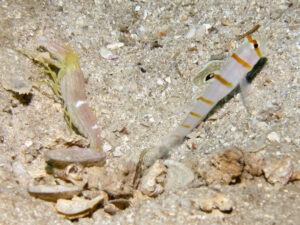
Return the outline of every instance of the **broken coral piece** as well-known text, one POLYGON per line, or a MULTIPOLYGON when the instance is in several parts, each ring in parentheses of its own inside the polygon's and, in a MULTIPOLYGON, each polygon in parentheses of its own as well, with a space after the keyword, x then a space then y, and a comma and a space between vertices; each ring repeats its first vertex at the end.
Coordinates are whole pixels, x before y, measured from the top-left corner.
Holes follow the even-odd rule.
POLYGON ((82 148, 75 146, 70 147, 64 150, 58 149, 60 150, 54 150, 48 151, 45 155, 46 160, 48 164, 54 167, 61 167, 63 168, 70 164, 80 164, 84 166, 100 166, 104 164, 105 157, 105 153, 103 152, 97 152, 87 148, 82 148))
POLYGON ((85 216, 89 214, 95 210, 97 205, 102 202, 103 202, 104 198, 102 195, 100 195, 90 200, 85 199, 83 198, 75 197, 71 200, 59 199, 56 204, 55 207, 57 211, 58 212, 63 215, 69 218, 70 219, 80 218, 85 216))
POLYGON ((28 188, 28 192, 35 197, 50 201, 55 201, 58 199, 70 199, 75 195, 79 194, 82 190, 82 187, 71 185, 29 185, 28 188))

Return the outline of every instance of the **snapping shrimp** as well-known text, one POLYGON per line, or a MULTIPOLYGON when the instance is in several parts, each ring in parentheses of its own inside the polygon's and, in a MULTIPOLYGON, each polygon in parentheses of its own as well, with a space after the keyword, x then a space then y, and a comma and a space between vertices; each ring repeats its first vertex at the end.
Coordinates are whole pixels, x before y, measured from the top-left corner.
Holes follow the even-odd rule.
POLYGON ((106 156, 106 155, 102 150, 103 141, 100 135, 100 129, 97 123, 96 117, 91 109, 88 105, 87 97, 85 91, 85 85, 83 73, 80 67, 78 56, 70 47, 64 44, 56 42, 51 42, 43 39, 38 43, 46 51, 30 57, 41 64, 46 68, 46 72, 50 74, 52 78, 52 88, 55 94, 61 97, 71 123, 71 124, 75 126, 80 133, 88 139, 90 144, 90 149, 82 149, 78 147, 73 147, 72 150, 69 150, 71 154, 77 153, 82 154, 90 154, 92 150, 99 160, 104 161, 106 156), (57 74, 50 66, 54 66, 60 70, 57 74))

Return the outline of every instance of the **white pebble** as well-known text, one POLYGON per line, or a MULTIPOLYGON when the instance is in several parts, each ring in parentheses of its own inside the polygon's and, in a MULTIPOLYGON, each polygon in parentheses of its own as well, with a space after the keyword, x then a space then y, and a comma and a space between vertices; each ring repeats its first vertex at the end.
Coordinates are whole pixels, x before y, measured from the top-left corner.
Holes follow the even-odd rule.
POLYGON ((277 141, 275 142, 280 142, 280 137, 276 132, 272 132, 268 134, 267 137, 269 141, 273 142, 277 141))
POLYGON ((165 187, 166 190, 175 190, 181 188, 186 188, 194 179, 194 175, 193 171, 184 164, 173 160, 166 160, 165 159, 164 164, 168 168, 167 173, 167 177, 165 187))
POLYGON ((31 146, 32 146, 33 142, 30 140, 26 140, 28 141, 24 141, 26 142, 24 143, 27 148, 31 146))
POLYGON ((171 78, 169 77, 167 77, 166 76, 165 81, 170 84, 171 82, 171 78))
POLYGON ((194 37, 196 33, 196 27, 193 25, 192 24, 188 32, 185 36, 185 38, 189 39, 194 37))
POLYGON ((112 50, 120 48, 124 46, 124 43, 122 42, 116 42, 114 43, 109 44, 105 47, 107 47, 107 49, 111 49, 112 50))
POLYGON ((115 157, 119 157, 123 155, 123 152, 121 151, 121 147, 117 146, 119 147, 116 147, 113 153, 114 158, 115 157))
POLYGON ((137 12, 141 10, 141 6, 140 5, 136 5, 134 10, 137 12))
POLYGON ((157 81, 158 86, 159 85, 163 85, 164 83, 164 81, 163 80, 159 78, 157 81))
POLYGON ((289 143, 291 142, 291 138, 290 137, 286 137, 285 140, 288 144, 289 143))
POLYGON ((108 49, 104 47, 101 47, 99 52, 100 52, 101 57, 105 58, 106 59, 113 60, 118 58, 118 56, 114 54, 108 49))
POLYGON ((87 25, 87 21, 85 16, 80 16, 82 17, 78 17, 76 21, 76 25, 81 26, 79 27, 83 27, 87 25))
POLYGON ((185 37, 189 39, 193 38, 197 38, 195 39, 199 40, 205 35, 209 33, 209 31, 212 27, 212 25, 208 24, 203 24, 201 25, 195 25, 197 26, 191 25, 191 26, 188 32, 185 36, 185 37))
POLYGON ((107 142, 104 143, 102 148, 104 152, 108 152, 108 151, 112 150, 112 146, 107 142))

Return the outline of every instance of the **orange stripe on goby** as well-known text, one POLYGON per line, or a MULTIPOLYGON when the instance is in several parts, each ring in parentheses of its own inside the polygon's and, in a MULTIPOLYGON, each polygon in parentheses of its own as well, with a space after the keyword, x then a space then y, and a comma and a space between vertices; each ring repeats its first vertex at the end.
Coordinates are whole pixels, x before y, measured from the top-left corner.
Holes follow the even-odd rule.
POLYGON ((257 56, 261 58, 262 56, 260 49, 258 47, 256 48, 253 49, 256 51, 257 56))
POLYGON ((192 127, 190 125, 182 124, 181 126, 188 129, 192 127))
POLYGON ((190 115, 195 116, 193 117, 201 118, 201 115, 197 113, 193 112, 190 112, 190 115))
POLYGON ((218 80, 221 84, 222 84, 229 87, 233 87, 232 83, 231 83, 225 79, 220 75, 218 74, 214 74, 214 79, 218 80))
POLYGON ((205 98, 201 96, 202 97, 197 98, 197 100, 200 100, 210 105, 213 105, 214 103, 214 102, 205 98))
POLYGON ((247 38, 249 42, 253 44, 254 49, 258 57, 262 57, 261 51, 260 50, 259 45, 257 41, 258 40, 253 39, 252 36, 248 35, 247 38))
POLYGON ((240 64, 246 68, 250 70, 252 69, 250 68, 252 68, 250 64, 249 64, 237 55, 238 54, 233 53, 231 57, 233 58, 240 64))
POLYGON ((250 43, 255 43, 252 41, 254 41, 251 35, 248 35, 247 38, 250 43))

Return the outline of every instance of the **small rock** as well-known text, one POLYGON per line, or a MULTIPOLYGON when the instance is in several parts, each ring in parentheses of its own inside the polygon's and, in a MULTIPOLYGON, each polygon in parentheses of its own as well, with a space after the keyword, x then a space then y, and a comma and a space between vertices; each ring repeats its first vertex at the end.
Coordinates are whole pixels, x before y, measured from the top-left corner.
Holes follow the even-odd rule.
POLYGON ((209 31, 212 27, 212 25, 208 24, 204 24, 200 25, 191 25, 191 26, 188 32, 185 36, 185 37, 189 39, 194 38, 197 40, 200 40, 205 35, 209 33, 209 31))
POLYGON ((234 204, 232 200, 224 196, 223 194, 219 193, 215 193, 204 197, 197 203, 200 205, 198 205, 201 210, 205 212, 210 212, 215 209, 219 209, 222 212, 231 212, 234 206, 234 204))
POLYGON ((108 203, 106 204, 105 204, 104 208, 104 212, 105 212, 111 215, 114 215, 119 211, 121 210, 117 208, 114 204, 108 203))
POLYGON ((114 50, 120 48, 124 46, 124 43, 120 42, 114 42, 116 43, 109 44, 106 46, 108 50, 109 49, 114 50))
POLYGON ((27 94, 31 91, 32 87, 32 86, 31 82, 25 79, 24 77, 16 75, 16 76, 11 77, 4 82, 3 81, 3 86, 6 90, 10 90, 16 93, 21 94, 27 94))
POLYGON ((268 182, 272 184, 276 184, 283 185, 287 184, 290 180, 293 174, 293 166, 291 160, 288 158, 284 159, 274 158, 269 160, 264 164, 263 171, 268 182))
POLYGON ((28 188, 28 192, 32 195, 39 198, 50 201, 55 201, 55 200, 64 198, 65 199, 69 199, 78 194, 82 191, 82 187, 70 185, 29 185, 28 188))
POLYGON ((167 77, 166 76, 165 81, 170 84, 171 82, 171 78, 169 77, 167 77))
POLYGON ((121 157, 123 154, 122 150, 121 152, 121 147, 118 146, 118 148, 117 146, 113 152, 113 156, 116 157, 121 157))
POLYGON ((256 154, 254 153, 248 153, 250 154, 245 154, 245 168, 244 168, 246 172, 247 172, 253 176, 258 176, 262 175, 263 171, 264 159, 256 154))
POLYGON ((99 189, 94 189, 92 190, 86 190, 82 191, 81 195, 86 199, 89 199, 90 200, 95 198, 101 195, 103 196, 104 200, 104 201, 108 201, 108 196, 106 192, 98 190, 99 189))
POLYGON ((165 160, 164 163, 168 168, 167 173, 165 188, 167 190, 171 190, 188 187, 187 186, 194 180, 194 174, 191 169, 190 169, 182 163, 172 160, 165 160))
POLYGON ((112 161, 103 168, 99 173, 94 175, 98 180, 98 188, 106 192, 111 196, 117 197, 118 196, 132 196, 134 189, 134 183, 135 177, 137 170, 137 163, 132 161, 128 161, 125 157, 122 159, 117 159, 112 161))
POLYGON ((95 198, 91 200, 84 199, 82 198, 76 197, 71 200, 59 199, 57 202, 55 207, 58 212, 66 216, 71 219, 80 218, 89 214, 93 211, 95 210, 96 206, 104 200, 103 196, 101 195, 100 195, 95 198))
POLYGON ((235 149, 229 149, 212 156, 212 157, 210 161, 209 171, 202 171, 202 176, 208 184, 219 183, 226 184, 235 183, 238 177, 239 178, 240 177, 243 171, 244 167, 244 160, 242 151, 235 149))
POLYGON ((31 147, 33 144, 32 140, 26 140, 24 144, 27 148, 31 147))
POLYGON ((104 152, 107 152, 112 150, 112 146, 107 142, 104 143, 102 148, 104 152))
POLYGON ((160 194, 164 191, 164 186, 167 169, 163 164, 161 160, 157 160, 148 170, 144 176, 142 177, 139 188, 143 194, 148 196, 150 197, 154 197, 160 194))
POLYGON ((272 132, 268 134, 267 137, 269 141, 274 142, 278 142, 279 143, 280 142, 280 138, 279 134, 276 133, 276 132, 272 132))
POLYGON ((196 33, 196 27, 193 25, 192 24, 189 30, 185 36, 185 38, 190 39, 194 37, 196 33))
POLYGON ((163 80, 159 78, 157 81, 157 84, 161 86, 162 84, 163 86, 164 82, 163 80))
POLYGON ((294 172, 290 179, 290 181, 299 181, 300 179, 300 173, 298 172, 294 172))
POLYGON ((88 167, 90 168, 86 168, 87 178, 87 185, 89 189, 102 189, 101 184, 101 179, 105 178, 102 175, 103 168, 101 167, 88 167))
POLYGON ((69 164, 69 165, 62 169, 61 168, 49 167, 46 168, 48 173, 53 174, 53 176, 72 183, 77 186, 81 186, 82 187, 86 185, 87 181, 87 177, 85 172, 85 168, 82 165, 78 164, 69 164))
POLYGON ((50 166, 56 167, 63 168, 70 164, 80 164, 84 166, 96 166, 94 165, 102 166, 104 163, 106 155, 104 152, 98 152, 85 148, 80 148, 76 146, 69 147, 71 148, 60 150, 52 150, 46 153, 45 157, 47 162, 50 166))
POLYGON ((103 57, 104 59, 113 60, 118 59, 118 56, 114 54, 113 53, 113 52, 108 49, 104 47, 101 47, 99 51, 99 52, 102 58, 103 57))
POLYGON ((222 18, 221 20, 221 24, 224 26, 234 26, 234 24, 235 23, 231 22, 225 18, 222 18))

